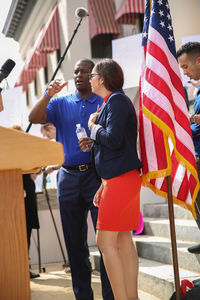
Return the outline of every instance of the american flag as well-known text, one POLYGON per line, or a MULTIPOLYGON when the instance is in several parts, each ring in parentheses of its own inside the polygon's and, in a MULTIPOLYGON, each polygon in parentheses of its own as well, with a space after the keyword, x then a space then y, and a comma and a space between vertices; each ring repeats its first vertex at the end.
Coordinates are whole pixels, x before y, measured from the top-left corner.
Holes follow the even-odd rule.
POLYGON ((167 0, 151 0, 152 4, 150 8, 150 1, 146 0, 142 41, 143 53, 143 58, 140 83, 140 114, 139 112, 140 125, 139 129, 141 158, 143 165, 143 172, 142 181, 144 186, 148 186, 157 194, 163 197, 167 198, 167 189, 166 176, 171 175, 173 201, 178 204, 190 210, 196 218, 194 204, 199 188, 199 184, 195 159, 194 148, 185 97, 178 62, 177 63, 176 51, 169 5, 167 0))

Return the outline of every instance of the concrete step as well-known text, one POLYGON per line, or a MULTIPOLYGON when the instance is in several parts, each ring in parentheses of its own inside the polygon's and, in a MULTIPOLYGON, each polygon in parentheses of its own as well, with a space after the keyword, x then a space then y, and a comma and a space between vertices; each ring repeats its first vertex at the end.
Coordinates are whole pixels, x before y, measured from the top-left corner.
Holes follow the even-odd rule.
MULTIPOLYGON (((143 205, 143 215, 144 217, 159 218, 167 218, 169 217, 168 210, 168 204, 162 203, 153 203, 147 204, 147 203, 143 205)), ((192 220, 194 219, 192 214, 189 210, 185 209, 180 206, 176 205, 174 205, 174 215, 176 219, 187 219, 192 220)))
MULTIPOLYGON (((144 235, 134 236, 133 239, 136 245, 139 257, 167 264, 173 264, 172 253, 171 239, 161 237, 144 235)), ((177 246, 178 264, 180 268, 182 268, 200 273, 200 255, 191 254, 186 249, 191 246, 196 245, 196 243, 187 242, 176 240, 177 246)))
MULTIPOLYGON (((140 258, 139 263, 139 289, 145 292, 150 293, 156 297, 163 300, 169 300, 171 296, 175 290, 174 275, 173 266, 171 265, 161 263, 140 258)), ((180 283, 182 279, 187 279, 190 281, 200 278, 200 273, 198 273, 179 268, 179 273, 180 283)))
MULTIPOLYGON (((195 221, 193 220, 187 220, 175 219, 175 223, 176 239, 189 242, 193 242, 199 244, 200 242, 200 231, 195 221)), ((159 218, 160 219, 150 218, 144 217, 144 226, 145 228, 144 233, 147 235, 157 236, 170 238, 170 234, 169 219, 159 218)))
POLYGON ((139 300, 163 300, 159 298, 154 296, 154 295, 147 293, 141 290, 138 290, 138 292, 139 300))
MULTIPOLYGON (((168 264, 164 264, 159 262, 146 259, 142 258, 139 258, 139 278, 138 285, 141 296, 143 293, 144 297, 140 300, 169 300, 171 296, 175 290, 174 279, 173 266, 168 264)), ((191 281, 195 280, 200 278, 200 273, 179 268, 179 274, 180 280, 187 279, 191 281)), ((99 271, 99 260, 100 256, 99 252, 96 247, 90 247, 90 254, 92 266, 95 269, 99 271)))
MULTIPOLYGON (((96 271, 100 272, 100 254, 97 247, 95 246, 93 247, 89 247, 90 251, 90 258, 92 266, 92 269, 96 271)), ((161 300, 163 299, 159 298, 152 294, 146 291, 146 292, 140 289, 139 289, 138 293, 139 295, 139 299, 142 300, 161 300)))

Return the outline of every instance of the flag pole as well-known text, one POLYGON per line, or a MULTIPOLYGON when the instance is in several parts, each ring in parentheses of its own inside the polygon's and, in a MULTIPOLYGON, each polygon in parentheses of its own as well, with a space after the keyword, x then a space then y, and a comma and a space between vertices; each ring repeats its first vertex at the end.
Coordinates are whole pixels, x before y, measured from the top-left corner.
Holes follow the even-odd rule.
POLYGON ((168 176, 166 177, 167 183, 168 204, 169 217, 170 227, 171 240, 172 250, 173 265, 174 273, 175 285, 176 295, 176 300, 181 300, 180 282, 179 275, 178 259, 177 252, 176 235, 175 231, 174 212, 173 202, 172 191, 171 176, 168 176))

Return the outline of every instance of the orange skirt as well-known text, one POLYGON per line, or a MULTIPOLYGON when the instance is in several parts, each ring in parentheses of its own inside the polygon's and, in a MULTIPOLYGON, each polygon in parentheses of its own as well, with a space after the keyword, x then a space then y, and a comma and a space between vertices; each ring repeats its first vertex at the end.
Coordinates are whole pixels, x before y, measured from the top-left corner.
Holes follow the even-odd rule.
POLYGON ((126 231, 137 230, 139 227, 140 205, 140 200, 141 178, 138 170, 133 170, 119 176, 106 180, 102 179, 104 186, 100 201, 98 215, 97 225, 97 229, 101 230, 114 231, 126 231))

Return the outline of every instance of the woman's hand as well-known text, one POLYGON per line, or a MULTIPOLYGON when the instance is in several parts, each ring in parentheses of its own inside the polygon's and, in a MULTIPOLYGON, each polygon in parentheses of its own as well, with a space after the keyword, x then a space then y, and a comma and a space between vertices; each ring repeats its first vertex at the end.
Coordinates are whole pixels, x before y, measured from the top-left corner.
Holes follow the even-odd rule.
POLYGON ((64 79, 59 78, 57 79, 56 79, 49 84, 46 91, 47 91, 48 96, 51 97, 53 96, 62 90, 62 88, 68 84, 68 82, 63 80, 64 79))
POLYGON ((81 138, 79 141, 80 149, 85 152, 90 152, 92 147, 93 141, 90 137, 84 137, 86 138, 81 138))
POLYGON ((90 131, 91 131, 93 127, 95 124, 97 118, 99 114, 99 112, 94 112, 96 113, 91 114, 88 121, 88 127, 90 131))
POLYGON ((97 191, 94 197, 93 202, 94 206, 99 207, 100 203, 101 197, 104 187, 103 182, 97 191))

